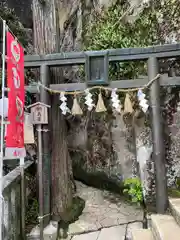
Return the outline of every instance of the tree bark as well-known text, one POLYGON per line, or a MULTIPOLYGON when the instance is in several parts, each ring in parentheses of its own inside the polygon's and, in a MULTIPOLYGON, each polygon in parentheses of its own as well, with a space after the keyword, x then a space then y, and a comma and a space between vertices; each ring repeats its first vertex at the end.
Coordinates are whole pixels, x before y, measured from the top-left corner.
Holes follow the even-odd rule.
MULTIPOLYGON (((56 217, 58 221, 64 218, 66 210, 71 206, 72 202, 72 190, 70 178, 70 174, 71 166, 66 139, 67 135, 66 124, 63 116, 60 111, 59 106, 60 103, 58 95, 52 95, 51 100, 51 116, 52 114, 51 123, 52 148, 51 171, 51 199, 52 215, 56 217)), ((62 26, 61 21, 59 21, 58 4, 62 1, 52 0, 45 0, 43 4, 38 0, 33 0, 33 12, 34 34, 34 48, 36 53, 41 55, 60 51, 60 43, 62 40, 63 36, 60 35, 62 26)), ((51 73, 52 77, 51 82, 54 83, 61 83, 63 80, 63 70, 55 68, 57 69, 51 69, 51 73)))

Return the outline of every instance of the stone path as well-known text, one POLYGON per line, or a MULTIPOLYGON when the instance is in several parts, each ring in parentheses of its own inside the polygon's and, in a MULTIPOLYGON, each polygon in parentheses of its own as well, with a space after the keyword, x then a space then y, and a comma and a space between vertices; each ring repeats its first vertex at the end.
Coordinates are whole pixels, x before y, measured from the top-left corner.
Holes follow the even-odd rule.
MULTIPOLYGON (((91 187, 87 187, 87 186, 81 183, 77 182, 77 195, 84 199, 86 201, 86 205, 82 215, 80 216, 78 221, 71 225, 69 229, 69 234, 75 234, 85 232, 93 231, 97 231, 103 228, 108 228, 114 226, 125 225, 128 223, 138 221, 142 221, 142 213, 141 209, 135 207, 128 204, 123 201, 118 194, 116 195, 109 192, 96 189, 91 187)), ((111 231, 116 231, 115 228, 111 231)))
MULTIPOLYGON (((130 205, 124 202, 118 194, 116 195, 109 192, 89 187, 77 181, 77 195, 84 199, 86 202, 85 208, 82 215, 80 216, 78 221, 70 225, 68 232, 68 239, 75 240, 105 240, 110 238, 113 240, 124 240, 126 234, 128 236, 132 228, 142 228, 141 220, 142 222, 142 212, 140 209, 130 205)), ((53 230, 52 223, 50 228, 49 225, 45 230, 46 240, 51 239, 55 239, 52 232, 56 233, 56 228, 53 230)))

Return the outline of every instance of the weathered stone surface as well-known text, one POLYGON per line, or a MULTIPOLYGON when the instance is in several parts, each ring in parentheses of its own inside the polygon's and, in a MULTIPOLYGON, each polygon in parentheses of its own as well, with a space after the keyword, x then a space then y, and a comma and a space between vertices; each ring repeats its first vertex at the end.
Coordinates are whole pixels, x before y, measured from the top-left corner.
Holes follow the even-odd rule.
POLYGON ((132 177, 133 175, 133 168, 135 160, 135 149, 136 151, 134 135, 132 126, 127 126, 124 122, 122 116, 118 115, 116 115, 116 117, 113 122, 112 129, 111 127, 113 145, 113 149, 115 152, 117 156, 117 160, 116 160, 114 165, 111 169, 112 173, 114 173, 114 175, 119 175, 123 178, 121 179, 126 179, 132 177))
POLYGON ((179 239, 180 233, 180 228, 176 222, 175 221, 173 217, 168 215, 153 215, 151 216, 152 222, 152 229, 153 235, 155 239, 156 240, 164 240, 175 239, 179 239))
POLYGON ((178 199, 169 199, 169 203, 171 210, 172 215, 173 215, 176 221, 179 225, 180 227, 180 198, 178 199))
POLYGON ((132 240, 153 240, 153 236, 151 230, 141 229, 137 229, 139 230, 133 230, 132 233, 132 240))
POLYGON ((147 0, 129 0, 130 8, 134 10, 133 11, 129 11, 126 16, 127 21, 131 23, 134 23, 138 18, 140 14, 143 10, 146 5, 147 7, 147 4, 151 1, 147 0))
POLYGON ((132 177, 136 171, 135 161, 136 162, 135 154, 136 150, 133 130, 131 126, 127 126, 124 122, 121 116, 116 116, 113 121, 108 119, 114 117, 110 116, 106 119, 102 120, 97 120, 89 119, 89 125, 92 125, 93 120, 95 125, 91 126, 86 130, 81 126, 81 132, 77 136, 81 133, 81 139, 79 136, 79 140, 71 142, 69 146, 73 143, 74 152, 71 151, 71 155, 73 162, 74 175, 77 179, 82 181, 87 184, 97 187, 103 188, 119 192, 122 190, 122 183, 124 179, 132 177), (88 134, 83 133, 83 131, 87 131, 88 134), (76 151, 75 143, 78 149, 76 151), (84 139, 84 142, 81 140, 84 139))
MULTIPOLYGON (((79 224, 77 223, 79 222, 76 222, 70 225, 68 230, 68 234, 71 235, 82 233, 84 232, 84 227, 79 224)), ((95 230, 97 230, 96 228, 95 230)))
POLYGON ((180 177, 180 158, 179 154, 180 144, 180 112, 178 111, 171 117, 173 118, 172 123, 169 127, 169 134, 171 138, 171 145, 170 143, 167 159, 168 157, 167 171, 168 183, 168 187, 170 187, 174 186, 177 178, 180 177))
POLYGON ((132 236, 132 232, 138 229, 142 229, 143 225, 142 227, 142 223, 138 222, 136 222, 134 223, 128 224, 126 236, 127 240, 131 240, 132 236))
POLYGON ((100 233, 101 232, 95 232, 91 233, 85 234, 75 236, 71 239, 73 240, 97 240, 100 233))
POLYGON ((98 240, 107 240, 111 239, 116 240, 124 240, 125 236, 126 228, 125 224, 124 226, 119 226, 115 227, 107 228, 102 229, 99 235, 98 240))
POLYGON ((102 228, 105 228, 121 224, 125 224, 131 221, 142 221, 142 213, 141 209, 136 208, 122 201, 119 195, 115 195, 107 191, 102 191, 91 187, 87 187, 87 186, 81 183, 77 182, 77 194, 86 201, 86 205, 82 215, 80 216, 78 221, 77 221, 69 227, 69 234, 74 234, 79 233, 81 229, 82 232, 91 231, 96 231, 102 228), (76 231, 78 232, 72 232, 72 229, 76 231), (75 228, 71 226, 75 224, 75 228))

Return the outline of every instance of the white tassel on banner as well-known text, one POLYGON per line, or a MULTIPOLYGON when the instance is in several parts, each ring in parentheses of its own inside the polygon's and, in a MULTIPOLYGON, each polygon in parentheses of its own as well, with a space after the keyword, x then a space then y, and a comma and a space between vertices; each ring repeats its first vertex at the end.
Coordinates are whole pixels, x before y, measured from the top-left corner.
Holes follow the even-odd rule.
POLYGON ((85 92, 86 95, 85 100, 86 100, 85 103, 87 106, 89 111, 91 111, 92 110, 94 106, 93 102, 92 95, 89 91, 89 89, 86 89, 85 92))
POLYGON ((117 89, 113 89, 111 95, 111 99, 113 108, 118 112, 120 113, 122 108, 119 98, 117 92, 116 94, 117 89))
POLYGON ((65 115, 68 113, 70 113, 70 110, 67 106, 67 99, 64 94, 63 91, 60 95, 60 99, 62 103, 60 106, 61 111, 62 109, 62 114, 65 115))
POLYGON ((145 98, 147 96, 141 91, 143 90, 138 90, 137 96, 139 101, 139 104, 143 112, 146 113, 149 107, 148 102, 145 98))

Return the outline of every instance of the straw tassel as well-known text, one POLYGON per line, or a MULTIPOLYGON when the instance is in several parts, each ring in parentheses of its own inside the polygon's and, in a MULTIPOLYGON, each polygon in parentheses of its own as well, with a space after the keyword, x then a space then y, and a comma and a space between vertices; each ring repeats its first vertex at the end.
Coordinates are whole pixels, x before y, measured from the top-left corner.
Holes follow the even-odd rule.
POLYGON ((82 115, 83 114, 82 109, 81 109, 77 100, 76 96, 74 97, 73 106, 71 110, 73 116, 74 115, 82 115))
POLYGON ((129 94, 126 94, 124 105, 124 112, 127 113, 132 113, 134 111, 132 105, 129 94))
POLYGON ((101 92, 100 92, 98 96, 98 100, 96 108, 96 110, 94 111, 99 112, 103 112, 107 111, 106 107, 105 107, 101 92))

